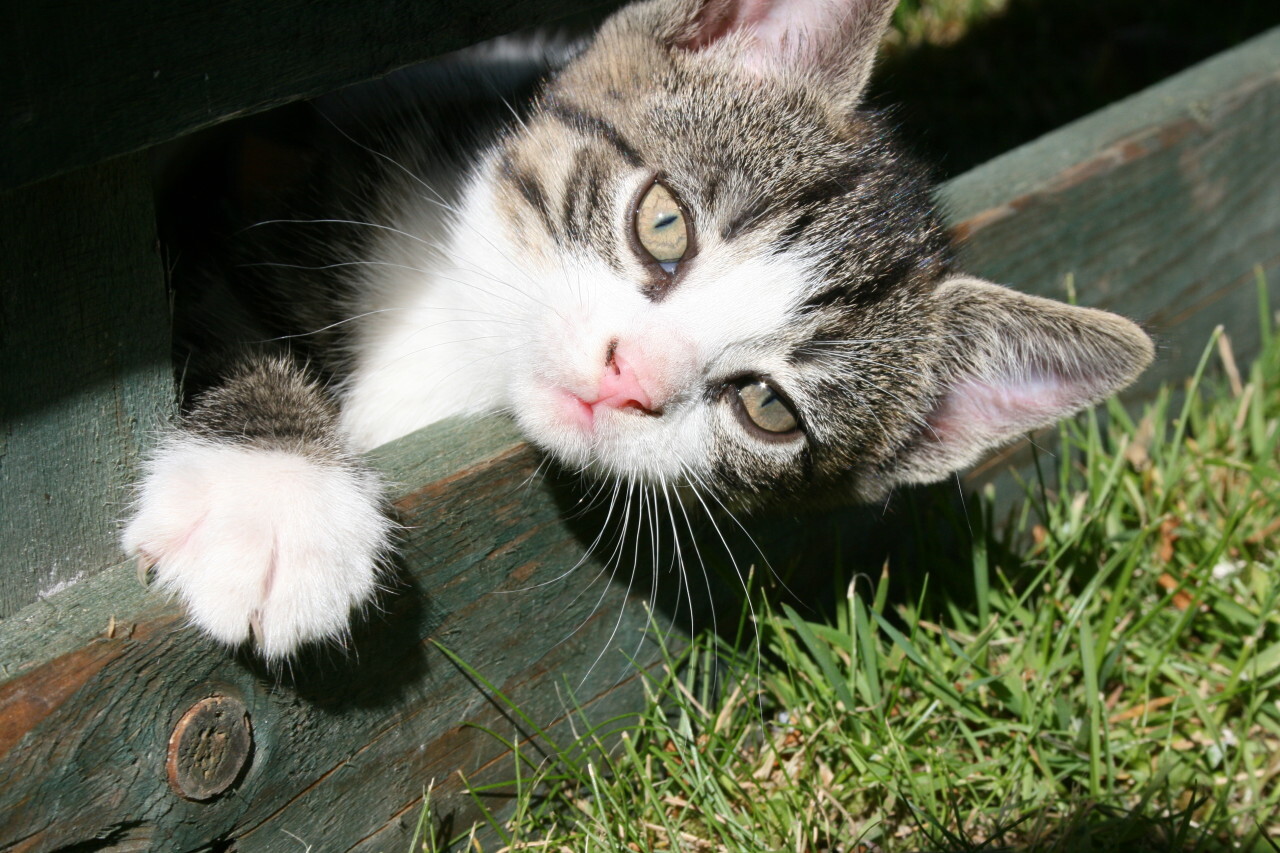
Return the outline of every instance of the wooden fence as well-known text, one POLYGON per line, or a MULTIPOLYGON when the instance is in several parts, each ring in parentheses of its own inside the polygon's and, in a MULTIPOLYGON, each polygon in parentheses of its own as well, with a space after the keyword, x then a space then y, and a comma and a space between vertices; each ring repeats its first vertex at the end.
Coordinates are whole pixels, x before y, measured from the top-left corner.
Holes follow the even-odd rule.
MULTIPOLYGON (((500 703, 434 645, 449 646, 545 726, 565 728, 569 694, 597 720, 638 707, 642 671, 659 661, 641 590, 604 579, 582 592, 601 567, 592 558, 569 583, 546 583, 577 563, 595 534, 569 511, 573 488, 535 475, 538 460, 504 419, 442 423, 374 451, 406 522, 401 586, 357 635, 353 657, 306 664, 286 678, 212 646, 186 627, 178 608, 142 587, 114 544, 129 484, 155 427, 174 412, 164 271, 156 253, 147 148, 223 119, 360 80, 503 30, 574 11, 587 3, 522 0, 498 13, 455 3, 77 3, 75 28, 36 9, 15 11, 17 48, 0 54, 4 134, 0 136, 0 402, 0 545, 0 850, 345 850, 403 850, 426 786, 435 780, 438 805, 464 823, 472 814, 455 771, 477 781, 511 776, 510 757, 479 725, 522 737, 500 703)), ((1070 274, 1082 301, 1144 321, 1159 341, 1159 361, 1135 393, 1188 373, 1213 326, 1225 323, 1241 358, 1257 347, 1255 267, 1268 274, 1274 305, 1280 302, 1280 33, 1275 30, 1140 94, 961 176, 941 188, 970 272, 1059 298, 1070 274)), ((771 537, 796 535, 780 523, 771 537)), ((829 526, 804 532, 821 540, 829 526)))

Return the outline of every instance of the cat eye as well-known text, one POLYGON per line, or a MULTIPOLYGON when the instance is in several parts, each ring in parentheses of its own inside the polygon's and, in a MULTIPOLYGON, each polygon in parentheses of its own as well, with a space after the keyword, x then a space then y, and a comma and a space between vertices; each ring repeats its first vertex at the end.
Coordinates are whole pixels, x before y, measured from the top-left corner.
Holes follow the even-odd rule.
POLYGON ((736 408, 741 418, 755 428, 771 435, 781 437, 796 432, 799 427, 799 422, 790 404, 780 396, 779 392, 768 382, 758 379, 749 379, 732 386, 736 408))
POLYGON ((634 209, 633 228, 635 239, 641 249, 669 275, 673 275, 679 262, 684 259, 690 248, 691 238, 687 214, 669 189, 655 179, 641 195, 634 209))

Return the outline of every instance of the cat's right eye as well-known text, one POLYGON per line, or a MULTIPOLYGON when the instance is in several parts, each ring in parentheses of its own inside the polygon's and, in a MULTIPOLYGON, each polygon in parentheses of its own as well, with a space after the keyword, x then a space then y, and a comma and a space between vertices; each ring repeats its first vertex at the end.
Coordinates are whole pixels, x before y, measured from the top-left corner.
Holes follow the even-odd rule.
POLYGON ((668 275, 673 275, 679 262, 685 258, 691 243, 688 218, 683 208, 669 189, 658 180, 654 180, 639 198, 634 211, 633 227, 635 239, 640 249, 668 275))
POLYGON ((783 438, 796 434, 799 429, 799 421, 792 407, 769 382, 759 379, 748 379, 731 386, 735 409, 745 424, 772 437, 783 438))

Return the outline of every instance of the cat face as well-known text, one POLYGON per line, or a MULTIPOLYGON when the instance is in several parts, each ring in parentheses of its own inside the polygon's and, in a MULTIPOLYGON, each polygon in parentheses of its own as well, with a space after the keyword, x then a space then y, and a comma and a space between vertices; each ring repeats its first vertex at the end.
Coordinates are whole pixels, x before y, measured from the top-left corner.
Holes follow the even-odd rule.
POLYGON ((896 483, 937 479, 1012 436, 1094 401, 1129 379, 1150 359, 1150 342, 1131 324, 1109 315, 1038 300, 951 274, 948 245, 920 169, 896 149, 881 122, 856 107, 892 1, 656 2, 627 7, 607 23, 593 44, 550 82, 531 115, 496 149, 484 172, 507 251, 521 258, 537 304, 522 324, 523 348, 508 382, 513 411, 528 436, 571 468, 654 484, 693 484, 740 503, 824 492, 875 499, 896 483))

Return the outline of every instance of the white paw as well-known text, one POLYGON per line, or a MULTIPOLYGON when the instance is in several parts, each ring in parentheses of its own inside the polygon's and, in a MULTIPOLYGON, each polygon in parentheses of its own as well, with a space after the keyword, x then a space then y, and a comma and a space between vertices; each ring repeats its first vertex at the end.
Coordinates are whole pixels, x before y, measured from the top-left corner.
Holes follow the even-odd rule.
POLYGON ((322 461, 296 453, 211 442, 184 436, 172 438, 149 462, 132 519, 123 533, 123 548, 153 570, 158 586, 179 596, 195 625, 217 640, 236 645, 253 636, 266 659, 284 658, 309 640, 340 637, 347 629, 352 609, 369 600, 376 588, 379 560, 387 553, 392 524, 380 510, 380 486, 372 472, 322 461))

